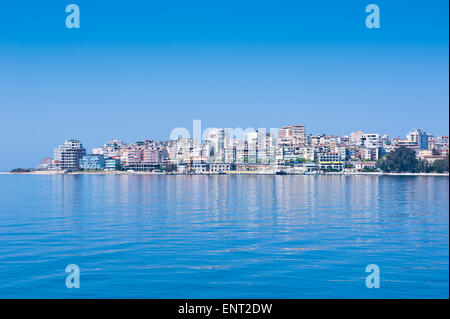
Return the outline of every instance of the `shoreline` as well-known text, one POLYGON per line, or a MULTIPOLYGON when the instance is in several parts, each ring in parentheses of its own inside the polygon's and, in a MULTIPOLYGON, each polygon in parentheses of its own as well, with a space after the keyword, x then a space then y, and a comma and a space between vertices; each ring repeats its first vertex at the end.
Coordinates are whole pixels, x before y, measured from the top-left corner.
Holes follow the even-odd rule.
POLYGON ((19 172, 15 173, 11 172, 0 172, 0 175, 157 175, 180 176, 217 176, 240 175, 265 175, 288 176, 357 176, 361 175, 372 176, 434 176, 449 177, 449 173, 394 173, 372 172, 332 172, 315 174, 299 173, 294 173, 278 174, 270 172, 252 171, 232 171, 219 174, 217 173, 206 173, 194 174, 196 173, 189 174, 173 172, 174 173, 139 171, 130 172, 128 171, 109 171, 87 172, 73 172, 51 171, 34 171, 32 172, 19 172))

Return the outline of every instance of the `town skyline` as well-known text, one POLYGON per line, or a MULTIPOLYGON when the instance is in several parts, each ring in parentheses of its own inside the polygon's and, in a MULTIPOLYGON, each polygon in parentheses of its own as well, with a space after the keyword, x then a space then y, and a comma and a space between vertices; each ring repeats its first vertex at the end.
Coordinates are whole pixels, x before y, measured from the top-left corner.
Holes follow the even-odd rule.
MULTIPOLYGON (((167 138, 153 138, 149 137, 124 139, 117 136, 104 139, 104 141, 119 141, 127 145, 131 145, 138 142, 145 141, 154 141, 158 142, 165 141, 171 141, 170 136, 177 128, 172 129, 167 138)), ((35 154, 33 161, 28 161, 29 165, 17 165, 17 163, 11 163, 8 167, 3 167, 0 171, 8 171, 14 168, 21 167, 33 168, 37 162, 39 162, 43 159, 52 157, 52 151, 46 151, 42 150, 38 150, 41 155, 35 154)), ((258 128, 248 127, 244 129, 239 127, 233 128, 229 128, 201 127, 201 123, 200 125, 202 136, 210 129, 217 129, 234 130, 240 130, 244 131, 249 130, 253 130, 257 131, 262 129, 272 133, 274 130, 278 130, 281 128, 258 128)), ((353 131, 346 134, 320 133, 312 132, 307 132, 306 136, 313 136, 311 135, 321 136, 350 137, 351 133, 354 132, 362 131, 366 133, 371 132, 376 132, 376 130, 365 130, 361 129, 359 130, 353 131)), ((81 140, 88 151, 97 147, 99 145, 90 141, 96 139, 83 139, 76 136, 72 136, 70 137, 63 137, 59 140, 81 140)), ((196 128, 194 122, 197 120, 192 120, 193 123, 190 128, 181 128, 190 133, 190 138, 194 138, 196 128)), ((377 132, 378 135, 388 137, 389 139, 402 137, 402 135, 391 135, 384 132, 377 132)), ((448 132, 443 134, 429 134, 435 137, 442 136, 449 136, 448 132)), ((290 126, 288 125, 284 125, 283 127, 290 126)), ((424 131, 428 134, 429 131, 424 131)), ((302 125, 306 127, 308 125, 302 125)), ((96 140, 100 140, 97 137, 96 140)))
POLYGON ((93 148, 91 152, 87 152, 81 141, 74 139, 67 139, 64 144, 54 149, 54 156, 43 159, 37 167, 38 171, 135 171, 157 171, 185 173, 221 173, 235 171, 252 171, 276 173, 282 171, 309 173, 321 171, 335 171, 339 172, 359 170, 379 171, 380 160, 391 153, 398 158, 410 155, 423 172, 431 170, 436 161, 448 161, 449 147, 448 135, 435 136, 417 128, 413 129, 404 137, 390 137, 385 134, 371 133, 360 130, 343 136, 324 134, 307 134, 305 125, 298 124, 269 129, 250 129, 213 128, 201 129, 201 121, 193 121, 193 135, 185 128, 174 129, 169 140, 154 140, 148 139, 127 143, 117 139, 107 141, 101 146, 93 148), (408 149, 408 152, 395 152, 400 149, 408 149))
MULTIPOLYGON (((245 129, 239 128, 216 128, 212 127, 202 128, 200 123, 202 142, 204 143, 205 134, 210 130, 225 130, 233 133, 241 131, 242 132, 258 132, 258 130, 266 130, 267 133, 274 133, 273 138, 277 139, 277 134, 281 128, 257 128, 249 127, 245 129)), ((170 137, 161 139, 146 137, 148 138, 134 139, 126 140, 116 136, 117 137, 105 139, 104 142, 111 141, 117 141, 126 145, 132 145, 141 142, 149 141, 160 142, 168 142, 172 139, 170 137)), ((318 136, 324 136, 344 138, 349 138, 352 133, 363 132, 367 134, 372 134, 367 130, 360 130, 341 135, 337 134, 323 133, 315 133, 307 132, 305 128, 305 137, 318 136)), ((90 150, 98 148, 98 144, 90 143, 75 136, 75 137, 64 138, 61 140, 76 140, 81 141, 86 148, 86 150, 90 150)), ((194 136, 196 134, 195 121, 194 119, 191 129, 186 128, 182 128, 190 134, 189 138, 193 139, 193 142, 199 138, 194 136)), ((372 133, 377 134, 381 137, 382 136, 391 140, 401 138, 401 135, 393 136, 382 132, 372 133)), ((47 151, 44 156, 41 156, 38 161, 50 158, 54 155, 47 151)), ((426 131, 425 133, 436 138, 441 136, 448 137, 448 134, 430 134, 426 131)), ((18 167, 13 165, 3 170, 4 172, 18 167)), ((28 167, 32 168, 37 165, 20 166, 20 167, 28 167)), ((172 135, 179 128, 175 128, 171 132, 172 135)), ((241 136, 237 136, 238 140, 244 138, 241 136)), ((293 125, 286 125, 282 127, 288 127, 293 125)), ((300 125, 302 126, 306 128, 306 125, 300 125)), ((87 152, 88 155, 93 152, 87 152)))

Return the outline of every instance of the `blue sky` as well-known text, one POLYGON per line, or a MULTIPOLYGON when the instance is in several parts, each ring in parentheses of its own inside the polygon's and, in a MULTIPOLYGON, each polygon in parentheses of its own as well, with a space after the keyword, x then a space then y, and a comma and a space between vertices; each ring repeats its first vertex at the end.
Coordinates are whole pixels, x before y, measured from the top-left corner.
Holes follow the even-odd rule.
POLYGON ((89 149, 115 137, 130 142, 141 139, 167 139, 174 127, 192 128, 192 119, 201 119, 204 127, 278 127, 289 124, 305 124, 309 133, 347 134, 360 128, 370 132, 386 133, 391 136, 404 135, 412 128, 418 127, 436 135, 447 135, 449 115, 448 70, 448 1, 279 1, 131 1, 59 0, 57 1, 0 1, 0 150, 0 172, 15 167, 35 167, 42 158, 52 155, 53 148, 68 138, 80 138, 89 149), (381 29, 367 29, 364 22, 367 15, 364 9, 370 3, 378 4, 381 11, 381 29), (81 29, 67 29, 65 7, 71 3, 79 4, 81 14, 81 29))

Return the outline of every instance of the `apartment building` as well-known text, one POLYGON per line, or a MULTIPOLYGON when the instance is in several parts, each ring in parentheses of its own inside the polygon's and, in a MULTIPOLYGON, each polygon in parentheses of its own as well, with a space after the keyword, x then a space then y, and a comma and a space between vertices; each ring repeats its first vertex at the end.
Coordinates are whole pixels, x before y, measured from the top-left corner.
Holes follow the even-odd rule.
POLYGON ((293 125, 289 126, 283 126, 278 132, 278 146, 296 146, 300 147, 305 146, 306 142, 306 131, 304 125, 293 125))
POLYGON ((110 157, 105 159, 104 168, 105 171, 113 171, 120 170, 121 167, 119 159, 114 157, 110 157))
POLYGON ((86 150, 82 144, 79 140, 71 139, 65 141, 65 143, 54 150, 54 162, 60 169, 68 171, 72 171, 79 170, 80 166, 80 161, 85 154, 86 156, 86 150))
POLYGON ((104 170, 105 166, 105 160, 103 155, 99 154, 90 154, 88 155, 84 155, 80 161, 80 169, 87 171, 97 171, 104 170))
POLYGON ((343 170, 344 162, 342 161, 341 154, 337 152, 329 152, 325 153, 319 153, 318 157, 319 161, 318 165, 319 169, 324 170, 334 170, 341 171, 343 170))

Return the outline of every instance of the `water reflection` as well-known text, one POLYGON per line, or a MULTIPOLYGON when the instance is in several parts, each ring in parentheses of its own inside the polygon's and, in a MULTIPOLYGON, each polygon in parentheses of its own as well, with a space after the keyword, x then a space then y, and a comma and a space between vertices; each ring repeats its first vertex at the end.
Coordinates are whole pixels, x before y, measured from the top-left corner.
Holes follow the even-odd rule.
POLYGON ((382 297, 422 296, 414 291, 424 291, 433 296, 448 295, 448 178, 427 177, 355 176, 172 176, 123 174, 109 175, 6 176, 8 183, 1 184, 0 257, 0 277, 26 276, 24 281, 16 287, 18 296, 23 297, 26 291, 35 297, 57 296, 52 286, 43 294, 33 295, 33 287, 42 284, 32 278, 53 278, 56 265, 61 268, 75 260, 83 265, 89 284, 83 291, 84 297, 204 297, 356 297, 369 296, 361 282, 365 264, 380 263, 390 280, 384 287, 382 297), (33 268, 24 266, 32 261, 40 262, 42 274, 36 274, 33 268), (424 288, 424 279, 431 282, 424 288))

